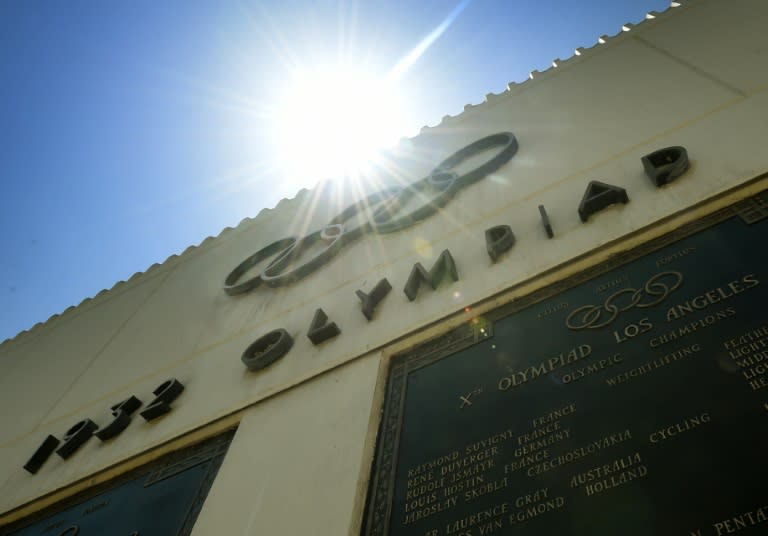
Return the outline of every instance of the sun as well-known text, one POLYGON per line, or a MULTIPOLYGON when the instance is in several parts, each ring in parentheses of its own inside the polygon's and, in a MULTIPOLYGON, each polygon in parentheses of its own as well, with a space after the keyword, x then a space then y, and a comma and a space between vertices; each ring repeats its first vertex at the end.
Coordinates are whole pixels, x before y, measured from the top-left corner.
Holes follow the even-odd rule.
POLYGON ((396 82, 361 69, 342 67, 309 69, 294 73, 289 83, 280 96, 274 115, 274 143, 287 180, 302 186, 308 186, 321 179, 358 176, 376 162, 383 149, 394 146, 405 133, 404 103, 396 82))

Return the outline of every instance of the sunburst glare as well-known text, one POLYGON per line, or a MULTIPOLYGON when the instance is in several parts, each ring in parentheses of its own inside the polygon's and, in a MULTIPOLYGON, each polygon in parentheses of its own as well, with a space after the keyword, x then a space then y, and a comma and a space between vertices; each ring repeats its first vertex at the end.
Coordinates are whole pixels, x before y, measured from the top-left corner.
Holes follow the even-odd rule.
POLYGON ((363 70, 341 66, 333 68, 296 71, 276 108, 274 130, 277 149, 289 179, 293 182, 306 184, 324 178, 336 178, 359 175, 375 162, 382 149, 393 146, 406 130, 403 98, 395 82, 363 70))
POLYGON ((309 187, 323 179, 353 179, 352 184, 362 179, 369 183, 383 169, 393 176, 397 174, 386 150, 395 146, 398 140, 413 133, 415 126, 408 110, 409 101, 404 93, 405 79, 412 67, 422 56, 446 31, 473 0, 460 0, 446 17, 391 67, 374 66, 343 46, 337 60, 304 63, 289 52, 283 54, 289 69, 284 83, 274 88, 276 96, 269 105, 273 150, 280 167, 280 175, 288 187, 309 187))

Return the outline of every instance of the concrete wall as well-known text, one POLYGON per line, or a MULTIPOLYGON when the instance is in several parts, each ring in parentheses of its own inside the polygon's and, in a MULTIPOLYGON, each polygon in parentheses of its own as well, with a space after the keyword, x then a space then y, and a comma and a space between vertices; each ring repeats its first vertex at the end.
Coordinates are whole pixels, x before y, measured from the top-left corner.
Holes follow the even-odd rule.
MULTIPOLYGON (((387 235, 369 235, 345 247, 326 265, 290 287, 259 289, 235 298, 222 291, 223 278, 243 259, 276 239, 316 231, 364 193, 376 190, 374 182, 306 191, 213 238, 0 345, 0 461, 0 524, 46 505, 37 498, 66 496, 141 456, 193 436, 214 422, 240 422, 239 429, 194 534, 221 534, 221 523, 230 524, 226 534, 256 534, 265 527, 278 534, 356 532, 375 431, 382 355, 462 321, 461 311, 586 253, 598 251, 634 231, 654 228, 655 223, 768 171, 768 69, 768 45, 763 35, 768 22, 768 4, 762 0, 692 0, 612 38, 505 92, 402 143, 392 154, 403 172, 397 180, 410 183, 428 174, 442 159, 478 138, 501 131, 513 131, 520 143, 518 154, 495 174, 463 190, 437 214, 411 228, 387 235), (92 439, 67 461, 53 455, 35 476, 21 468, 47 434, 59 436, 84 417, 105 425, 111 419, 109 407, 132 394, 149 403, 153 389, 172 376, 187 386, 170 415, 149 424, 137 417, 123 434, 108 443, 92 439), (658 190, 644 175, 639 157, 670 145, 685 145, 693 163, 690 171, 678 181, 658 190), (429 268, 443 249, 452 251, 461 280, 433 291, 424 288, 411 303, 402 290, 415 262, 429 268), (293 350, 262 372, 247 372, 239 357, 256 337, 283 327, 296 339, 293 350), (589 180, 596 179, 627 189, 631 203, 611 207, 582 224, 576 211, 589 180), (510 225, 518 239, 514 249, 494 265, 485 252, 484 230, 500 223, 510 225), (381 302, 371 323, 362 316, 355 290, 369 291, 384 276, 394 290, 381 302), (318 306, 340 327, 341 335, 315 347, 305 335, 318 306), (538 204, 546 205, 556 236, 548 240, 538 216, 538 204), (313 530, 320 522, 334 530, 313 530)), ((460 165, 458 172, 475 166, 479 158, 460 165)))

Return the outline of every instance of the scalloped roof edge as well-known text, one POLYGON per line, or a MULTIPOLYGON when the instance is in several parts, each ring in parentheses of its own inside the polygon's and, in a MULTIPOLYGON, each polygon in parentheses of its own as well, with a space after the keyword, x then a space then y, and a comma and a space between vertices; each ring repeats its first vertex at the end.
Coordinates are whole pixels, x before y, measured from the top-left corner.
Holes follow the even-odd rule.
MULTIPOLYGON (((507 89, 499 93, 488 93, 483 101, 475 104, 469 103, 464 106, 462 111, 454 115, 445 115, 436 125, 423 125, 415 136, 401 138, 399 145, 410 143, 421 135, 444 126, 459 119, 467 113, 489 105, 497 104, 505 98, 550 76, 563 66, 569 66, 583 60, 586 56, 603 49, 604 45, 614 43, 628 33, 648 26, 666 18, 681 7, 689 5, 693 0, 670 1, 670 6, 662 12, 651 11, 647 13, 644 20, 639 23, 625 23, 617 33, 611 36, 601 35, 595 44, 589 47, 577 47, 570 58, 563 60, 559 58, 554 59, 551 67, 543 71, 534 70, 529 75, 528 81, 507 83, 507 89)), ((121 290, 124 285, 135 282, 143 276, 154 275, 160 269, 171 265, 215 240, 250 223, 254 223, 274 210, 280 210, 287 204, 293 204, 301 200, 320 186, 323 182, 319 180, 311 190, 302 187, 293 198, 283 198, 272 208, 266 207, 262 209, 253 217, 245 217, 234 227, 225 227, 218 235, 205 237, 199 244, 190 246, 178 254, 171 254, 162 262, 153 264, 144 271, 137 271, 127 279, 117 281, 110 289, 104 288, 92 297, 87 297, 78 304, 70 306, 60 313, 51 315, 48 319, 41 321, 11 337, 0 342, 0 351, 8 344, 21 341, 32 334, 81 308, 98 302, 117 290, 121 290)))

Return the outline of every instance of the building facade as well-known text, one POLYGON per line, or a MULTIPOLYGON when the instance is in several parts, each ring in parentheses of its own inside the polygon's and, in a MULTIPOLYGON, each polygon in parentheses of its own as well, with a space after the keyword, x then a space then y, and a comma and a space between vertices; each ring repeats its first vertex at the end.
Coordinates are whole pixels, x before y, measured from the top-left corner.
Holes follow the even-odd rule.
POLYGON ((46 321, 0 345, 2 413, 0 417, 0 533, 68 535, 111 534, 382 534, 458 535, 562 532, 568 534, 762 534, 768 527, 768 490, 759 453, 768 443, 768 375, 761 351, 768 324, 762 303, 768 278, 762 218, 767 214, 768 46, 764 37, 768 7, 762 0, 696 0, 656 13, 518 85, 429 128, 393 151, 398 177, 306 190, 46 321))

